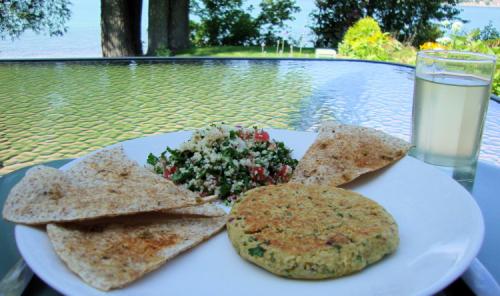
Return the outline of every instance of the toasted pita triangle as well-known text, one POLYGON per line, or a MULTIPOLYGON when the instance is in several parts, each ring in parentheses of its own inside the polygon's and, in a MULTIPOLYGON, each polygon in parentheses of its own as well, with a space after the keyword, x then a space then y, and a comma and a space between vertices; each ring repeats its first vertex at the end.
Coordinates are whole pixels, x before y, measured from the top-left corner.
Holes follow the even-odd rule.
POLYGON ((160 182, 169 186, 175 186, 179 192, 183 192, 183 194, 188 196, 197 197, 193 192, 182 187, 177 186, 172 182, 156 174, 132 160, 126 155, 122 146, 118 146, 113 148, 102 150, 92 154, 84 158, 72 166, 64 173, 72 180, 81 183, 92 182, 92 184, 115 184, 119 186, 123 184, 129 185, 136 184, 140 186, 142 184, 155 184, 160 182))
POLYGON ((364 127, 347 125, 342 125, 331 122, 327 122, 321 126, 316 140, 308 150, 300 161, 294 172, 290 182, 309 184, 320 184, 336 186, 349 182, 363 174, 382 168, 405 156, 411 145, 405 141, 374 129, 364 127))
POLYGON ((138 218, 118 221, 121 217, 113 218, 105 224, 81 225, 67 225, 47 224, 47 232, 56 252, 69 268, 90 285, 101 290, 108 290, 125 286, 161 266, 168 260, 206 240, 224 227, 226 220, 226 216, 209 218, 173 218, 156 214, 157 215, 142 215, 138 218))
POLYGON ((212 203, 207 202, 207 203, 200 204, 195 206, 191 206, 182 208, 166 210, 162 211, 165 214, 184 216, 189 216, 212 217, 218 217, 226 215, 226 212, 220 207, 212 203))
POLYGON ((41 166, 30 169, 25 176, 11 191, 6 201, 3 212, 4 218, 14 222, 28 224, 45 224, 51 222, 62 222, 83 220, 109 216, 114 216, 144 212, 176 209, 199 204, 203 201, 192 192, 186 189, 182 188, 128 159, 121 148, 99 152, 80 162, 68 172, 63 172, 53 168, 41 166))

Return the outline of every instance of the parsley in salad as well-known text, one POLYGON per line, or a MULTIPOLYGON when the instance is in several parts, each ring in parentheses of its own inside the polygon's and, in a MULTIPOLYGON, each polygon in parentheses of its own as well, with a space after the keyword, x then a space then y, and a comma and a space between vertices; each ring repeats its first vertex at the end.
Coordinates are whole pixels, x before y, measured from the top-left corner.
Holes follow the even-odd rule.
POLYGON ((222 200, 233 201, 243 192, 252 188, 260 186, 287 182, 298 162, 291 157, 291 150, 281 142, 273 140, 266 131, 256 128, 233 127, 225 125, 212 125, 206 128, 195 131, 190 139, 177 149, 167 147, 165 151, 158 156, 149 153, 147 161, 152 167, 154 171, 177 184, 181 184, 187 188, 204 196, 217 194, 222 200))

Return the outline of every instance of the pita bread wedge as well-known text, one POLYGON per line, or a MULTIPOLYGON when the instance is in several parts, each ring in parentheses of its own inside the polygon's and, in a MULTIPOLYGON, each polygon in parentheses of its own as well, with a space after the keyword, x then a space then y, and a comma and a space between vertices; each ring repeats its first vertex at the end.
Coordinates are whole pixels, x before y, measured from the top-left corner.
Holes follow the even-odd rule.
POLYGON ((199 205, 182 208, 162 211, 163 213, 172 215, 187 216, 191 216, 212 217, 218 217, 226 215, 226 212, 220 207, 212 203, 204 203, 199 205))
MULTIPOLYGON (((226 221, 226 216, 209 218, 170 218, 153 213, 153 215, 140 215, 140 218, 102 224, 82 225, 68 225, 47 224, 47 232, 57 254, 66 263, 67 267, 83 279, 86 283, 100 290, 107 290, 122 287, 142 277, 149 272, 158 268, 168 260, 206 240, 223 228, 226 221), (154 218, 144 219, 149 216, 154 218)), ((122 217, 108 219, 114 221, 122 217)))
MULTIPOLYGON (((11 191, 5 203, 3 214, 4 218, 13 222, 28 224, 45 224, 51 222, 60 222, 75 221, 143 212, 168 210, 197 205, 203 202, 196 194, 173 183, 127 159, 120 156, 110 161, 106 159, 95 159, 91 157, 91 161, 83 161, 69 174, 50 167, 39 166, 29 170, 26 175, 11 191), (103 165, 98 161, 103 161, 106 165, 105 171, 100 170, 103 165)), ((101 155, 110 152, 105 150, 101 155)), ((94 156, 99 156, 97 152, 94 156)))
POLYGON ((118 146, 113 148, 102 150, 92 154, 84 158, 72 166, 64 173, 74 181, 82 183, 89 182, 96 184, 139 184, 154 184, 161 180, 166 184, 170 184, 175 186, 186 195, 197 197, 195 193, 182 187, 178 187, 170 181, 162 177, 134 161, 127 156, 122 146, 118 146))
POLYGON ((290 182, 306 184, 321 184, 333 186, 337 186, 349 182, 363 174, 380 169, 404 157, 411 145, 405 141, 374 129, 358 126, 344 125, 328 122, 321 126, 317 139, 307 151, 304 156, 300 161, 294 172, 290 182))

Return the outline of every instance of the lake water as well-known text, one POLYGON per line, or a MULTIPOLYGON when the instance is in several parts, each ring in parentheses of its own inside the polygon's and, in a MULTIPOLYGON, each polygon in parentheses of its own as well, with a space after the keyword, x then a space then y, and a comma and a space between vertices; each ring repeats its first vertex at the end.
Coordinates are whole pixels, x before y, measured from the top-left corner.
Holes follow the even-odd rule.
MULTIPOLYGON (((33 58, 78 57, 101 57, 100 38, 100 0, 74 0, 72 7, 73 14, 71 19, 68 24, 69 28, 68 32, 62 37, 50 37, 43 35, 38 35, 31 32, 25 32, 20 39, 13 41, 9 39, 4 40, 0 40, 0 58, 33 58)), ((471 21, 465 25, 465 29, 481 28, 487 25, 491 21, 496 28, 500 30, 500 8, 470 7, 462 7, 463 10, 460 17, 471 21)), ((299 0, 297 2, 302 9, 300 13, 296 15, 296 20, 290 24, 290 35, 296 39, 302 34, 305 40, 311 40, 311 34, 308 27, 311 23, 309 15, 314 8, 314 1, 299 0)), ((144 0, 142 35, 145 48, 147 43, 147 5, 148 1, 144 0)), ((255 0, 247 1, 248 5, 258 6, 259 1, 255 0)), ((254 13, 258 13, 255 9, 254 13)))

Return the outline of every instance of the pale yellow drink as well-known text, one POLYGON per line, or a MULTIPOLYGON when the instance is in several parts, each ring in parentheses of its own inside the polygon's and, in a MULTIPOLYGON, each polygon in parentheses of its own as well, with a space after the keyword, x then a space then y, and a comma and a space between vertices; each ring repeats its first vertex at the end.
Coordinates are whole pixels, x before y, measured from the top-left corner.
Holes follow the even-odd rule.
POLYGON ((444 73, 438 74, 416 74, 413 108, 413 124, 412 143, 416 147, 413 154, 417 157, 429 163, 442 166, 452 166, 457 167, 474 165, 479 152, 481 137, 489 99, 490 87, 490 81, 471 76, 462 76, 444 73))
POLYGON ((496 56, 477 53, 445 50, 418 51, 415 72, 415 81, 412 128, 412 141, 413 147, 410 154, 426 162, 437 166, 456 180, 468 190, 472 190, 485 118, 488 105, 492 78, 495 70, 496 56))

